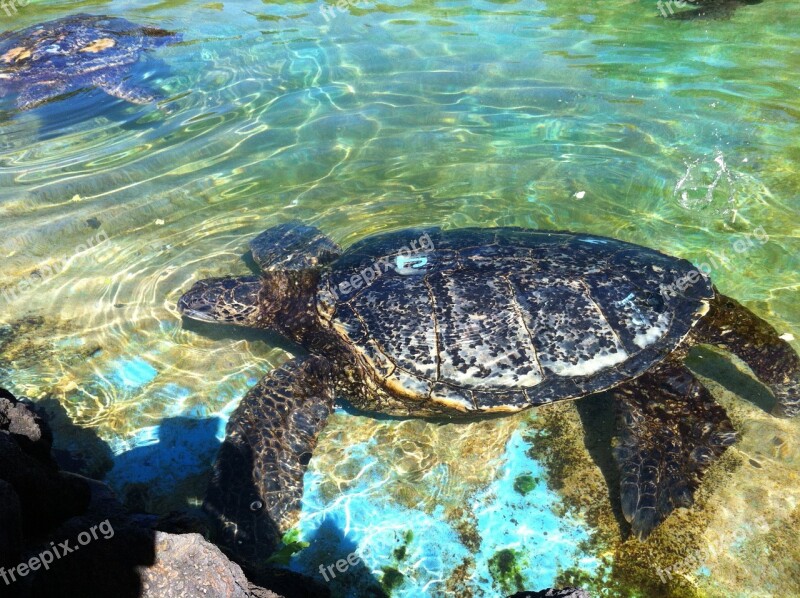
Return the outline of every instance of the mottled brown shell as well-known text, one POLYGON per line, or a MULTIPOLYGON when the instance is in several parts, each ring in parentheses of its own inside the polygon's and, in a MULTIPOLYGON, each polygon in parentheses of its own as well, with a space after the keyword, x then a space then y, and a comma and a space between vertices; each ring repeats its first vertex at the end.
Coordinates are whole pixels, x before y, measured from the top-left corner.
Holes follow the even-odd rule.
POLYGON ((372 237, 355 244, 335 262, 323 280, 319 296, 319 308, 388 391, 409 399, 434 402, 459 411, 515 411, 528 406, 577 397, 612 387, 642 373, 671 353, 706 310, 714 292, 710 282, 689 263, 640 246, 597 236, 507 228, 489 229, 410 229, 372 237))

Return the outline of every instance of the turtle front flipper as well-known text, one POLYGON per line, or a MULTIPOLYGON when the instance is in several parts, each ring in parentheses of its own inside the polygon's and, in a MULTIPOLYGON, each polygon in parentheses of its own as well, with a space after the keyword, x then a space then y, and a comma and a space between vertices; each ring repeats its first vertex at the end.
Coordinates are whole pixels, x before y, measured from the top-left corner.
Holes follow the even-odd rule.
POLYGON ((333 409, 334 389, 329 361, 318 357, 295 359, 271 372, 249 391, 232 415, 227 425, 225 439, 220 449, 203 508, 215 521, 219 529, 218 542, 246 569, 258 571, 263 569, 268 558, 277 547, 283 534, 296 522, 303 490, 303 477, 317 442, 317 438, 333 409))
POLYGON ((723 407, 716 403, 707 389, 681 364, 666 362, 657 368, 615 389, 613 393, 616 400, 618 428, 614 454, 620 468, 621 500, 623 513, 637 538, 644 539, 676 508, 691 506, 693 495, 705 471, 736 439, 736 433, 723 407))
POLYGON ((800 412, 800 357, 786 340, 767 322, 733 299, 718 293, 711 304, 709 313, 701 321, 697 341, 716 346, 736 355, 748 366, 759 380, 770 388, 777 400, 776 415, 795 416, 800 412))
POLYGON ((341 255, 342 251, 339 245, 329 238, 317 228, 305 225, 296 220, 268 229, 251 241, 250 248, 252 257, 262 270, 302 270, 312 267, 324 265, 333 261, 341 255))
POLYGON ((125 77, 118 73, 103 72, 99 74, 91 80, 91 84, 111 96, 132 103, 142 105, 154 103, 163 98, 160 94, 146 87, 138 86, 131 84, 125 77))
POLYGON ((66 93, 70 90, 67 84, 63 82, 50 82, 46 83, 38 83, 32 84, 24 88, 17 97, 16 101, 16 105, 19 110, 27 110, 35 108, 66 93))

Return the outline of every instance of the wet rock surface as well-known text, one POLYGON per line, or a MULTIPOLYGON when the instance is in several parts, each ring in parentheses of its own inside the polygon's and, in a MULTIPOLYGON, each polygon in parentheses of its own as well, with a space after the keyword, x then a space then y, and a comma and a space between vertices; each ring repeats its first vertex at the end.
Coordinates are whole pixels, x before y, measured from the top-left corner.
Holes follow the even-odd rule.
POLYGON ((30 405, 18 400, 7 391, 0 389, 0 478, 6 485, 3 492, 10 498, 0 505, 0 519, 14 518, 13 511, 19 509, 22 528, 26 534, 37 534, 54 526, 71 516, 82 512, 88 507, 90 495, 89 488, 85 480, 77 476, 60 472, 51 455, 52 435, 47 425, 35 412, 30 405))
POLYGON ((249 594, 249 582, 239 566, 229 561, 217 547, 207 542, 203 537, 196 533, 179 535, 170 534, 158 531, 155 535, 155 562, 151 565, 139 568, 142 584, 142 596, 168 598, 176 597, 208 595, 223 598, 246 598, 249 594))
POLYGON ((37 413, 35 406, 0 388, 0 567, 0 595, 18 598, 78 596, 114 596, 118 598, 163 598, 193 596, 281 598, 278 594, 250 582, 241 569, 204 537, 208 532, 206 521, 198 514, 179 512, 161 516, 131 512, 122 505, 110 488, 101 482, 59 471, 52 454, 52 435, 44 418, 37 413))

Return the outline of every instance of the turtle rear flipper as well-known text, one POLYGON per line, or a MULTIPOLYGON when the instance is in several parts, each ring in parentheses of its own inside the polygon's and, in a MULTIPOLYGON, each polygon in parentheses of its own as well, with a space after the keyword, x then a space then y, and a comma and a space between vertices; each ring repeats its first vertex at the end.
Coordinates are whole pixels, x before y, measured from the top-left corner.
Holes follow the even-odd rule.
POLYGON ((268 229, 251 241, 250 246, 251 255, 262 270, 301 270, 330 263, 340 256, 342 252, 340 247, 317 228, 305 225, 296 220, 268 229))
POLYGON ((334 393, 331 367, 327 360, 316 357, 294 359, 271 372, 249 391, 232 415, 227 425, 225 440, 220 449, 203 508, 218 523, 220 535, 219 542, 245 567, 259 570, 277 547, 283 534, 296 522, 303 490, 303 477, 317 442, 317 438, 333 409, 334 393))
POLYGON ((682 364, 667 363, 615 389, 613 393, 617 403, 617 436, 614 454, 621 471, 621 498, 623 514, 631 524, 634 535, 643 539, 676 508, 691 506, 693 495, 705 471, 736 439, 736 433, 723 407, 716 403, 710 393, 682 364))
POLYGON ((710 307, 709 313, 701 322, 701 327, 698 334, 698 342, 713 345, 732 353, 745 362, 759 380, 770 388, 777 401, 775 414, 791 417, 800 414, 800 357, 786 340, 767 322, 733 299, 717 293, 710 307))

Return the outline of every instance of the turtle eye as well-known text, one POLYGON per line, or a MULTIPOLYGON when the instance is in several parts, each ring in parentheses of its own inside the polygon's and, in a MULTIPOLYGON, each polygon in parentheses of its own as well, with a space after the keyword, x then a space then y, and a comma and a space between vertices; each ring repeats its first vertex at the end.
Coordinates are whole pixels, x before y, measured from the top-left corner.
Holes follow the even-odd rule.
POLYGON ((262 509, 263 507, 263 503, 259 500, 254 500, 250 505, 250 509, 253 511, 258 511, 262 509))

